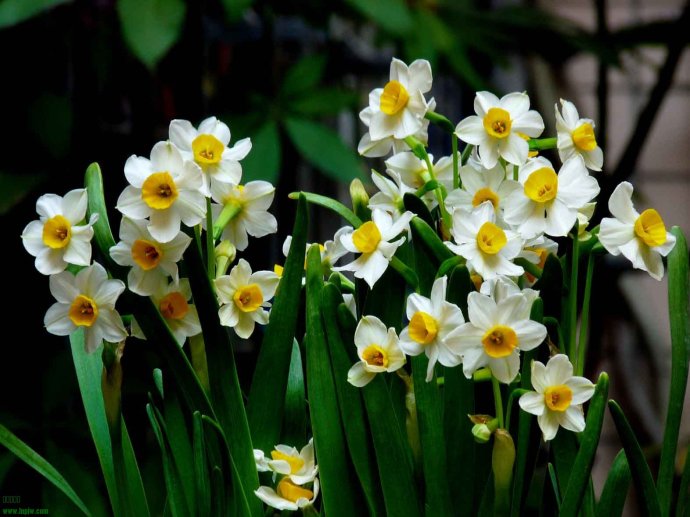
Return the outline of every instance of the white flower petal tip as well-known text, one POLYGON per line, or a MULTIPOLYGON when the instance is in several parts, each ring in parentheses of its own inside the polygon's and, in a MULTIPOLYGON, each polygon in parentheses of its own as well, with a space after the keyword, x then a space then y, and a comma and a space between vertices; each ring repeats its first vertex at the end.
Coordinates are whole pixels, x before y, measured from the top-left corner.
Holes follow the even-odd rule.
POLYGON ((393 328, 386 329, 385 325, 376 316, 363 316, 356 327, 354 339, 360 361, 353 365, 348 373, 348 382, 357 387, 363 387, 373 380, 377 373, 398 371, 406 362, 405 355, 400 347, 399 338, 393 328))

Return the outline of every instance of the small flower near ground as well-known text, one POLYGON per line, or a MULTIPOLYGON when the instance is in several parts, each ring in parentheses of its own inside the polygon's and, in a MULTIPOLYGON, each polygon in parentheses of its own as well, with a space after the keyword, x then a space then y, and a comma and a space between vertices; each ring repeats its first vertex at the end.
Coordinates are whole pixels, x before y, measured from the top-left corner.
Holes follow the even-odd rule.
POLYGON ((507 384, 513 381, 519 371, 520 363, 519 352, 532 350, 541 344, 547 335, 546 328, 542 324, 529 320, 529 307, 532 301, 522 294, 511 295, 497 302, 490 297, 473 291, 468 297, 468 311, 469 321, 452 332, 450 337, 459 341, 459 347, 463 357, 463 370, 466 377, 471 378, 472 374, 480 368, 488 366, 496 379, 507 384))
POLYGON ((271 487, 261 486, 254 492, 257 497, 270 507, 280 510, 287 510, 296 511, 307 507, 313 505, 319 493, 319 481, 316 477, 311 490, 305 487, 296 484, 291 481, 290 477, 286 476, 280 480, 275 490, 271 487))
POLYGON ((271 453, 271 458, 266 461, 267 468, 275 473, 290 477, 291 482, 297 485, 302 485, 312 482, 315 478, 318 472, 318 467, 315 463, 314 452, 313 439, 310 439, 309 443, 299 451, 294 447, 280 444, 275 446, 275 449, 271 453))
POLYGON ((153 295, 167 280, 168 276, 172 276, 173 282, 178 282, 178 268, 177 264, 191 241, 190 237, 179 231, 175 237, 167 242, 160 242, 153 238, 147 228, 146 221, 140 220, 134 220, 124 217, 121 222, 119 235, 121 240, 114 246, 110 248, 110 255, 117 264, 124 266, 131 266, 127 281, 129 289, 134 293, 144 296, 153 295))
POLYGON ((152 236, 160 242, 169 242, 179 234, 181 222, 190 227, 200 223, 206 214, 206 200, 200 190, 203 184, 201 169, 193 162, 185 161, 176 146, 170 142, 159 142, 153 148, 149 159, 132 155, 125 164, 125 175, 130 185, 125 188, 118 199, 116 208, 128 218, 138 220, 149 218, 148 228, 152 236))
POLYGON ((483 166, 488 169, 492 169, 497 163, 499 157, 515 165, 523 165, 528 158, 529 146, 527 142, 518 132, 532 138, 538 137, 544 131, 544 123, 542 117, 535 110, 529 110, 530 103, 529 98, 525 93, 511 93, 504 96, 500 99, 490 92, 477 92, 474 103, 475 115, 468 117, 460 122, 456 127, 455 132, 459 139, 472 145, 478 146, 479 157, 483 166))
POLYGON ((230 147, 231 133, 229 127, 215 117, 210 117, 201 122, 196 130, 188 120, 172 120, 169 127, 169 138, 180 150, 184 158, 195 162, 202 169, 204 182, 202 191, 206 196, 210 196, 210 184, 215 181, 233 184, 239 184, 242 176, 242 169, 239 161, 245 158, 252 148, 251 140, 247 138, 237 141, 234 146, 230 147))
POLYGON ((84 220, 87 208, 87 193, 85 189, 76 189, 69 192, 63 197, 53 194, 47 194, 42 196, 37 200, 36 209, 40 219, 30 222, 25 228, 21 236, 25 249, 35 258, 35 266, 38 271, 45 275, 55 274, 65 270, 68 264, 72 264, 80 266, 88 266, 91 261, 92 250, 90 242, 93 236, 93 230, 92 226, 97 220, 97 214, 93 214, 88 224, 79 224, 84 220))
POLYGON ((219 277, 214 281, 220 303, 219 316, 221 324, 231 327, 239 337, 246 339, 252 335, 256 323, 263 325, 267 324, 269 320, 269 310, 265 310, 272 305, 268 302, 274 295, 281 277, 271 271, 262 271, 252 272, 250 265, 246 260, 240 259, 237 265, 231 270, 230 274, 219 277))
POLYGON ((355 277, 364 279, 371 288, 385 271, 397 248, 404 243, 405 237, 389 242, 407 228, 414 214, 405 211, 394 223, 391 215, 381 210, 375 209, 372 212, 372 220, 364 223, 357 229, 341 236, 340 240, 347 251, 361 254, 358 258, 349 264, 332 268, 336 271, 353 271, 355 277))
POLYGON ((160 288, 152 295, 153 302, 157 307, 168 325, 176 340, 182 347, 187 337, 195 336, 201 332, 201 328, 197 311, 195 305, 189 303, 192 296, 189 280, 185 278, 181 278, 178 283, 173 282, 161 284, 160 288))
POLYGON ((654 209, 644 210, 641 214, 636 211, 632 202, 633 186, 627 182, 623 182, 616 187, 609 200, 609 209, 614 218, 603 218, 600 225, 599 240, 609 253, 616 256, 621 254, 631 261, 634 268, 646 271, 656 280, 662 280, 664 273, 664 268, 662 257, 667 255, 673 249, 676 240, 674 235, 666 230, 665 224, 660 214, 654 209))
POLYGON ((354 339, 358 355, 361 360, 351 367, 348 373, 348 382, 357 387, 362 387, 371 382, 377 373, 386 372, 394 372, 403 366, 406 362, 405 355, 399 346, 399 339, 393 327, 388 329, 376 316, 364 316, 359 322, 356 329, 354 339))
POLYGON ((517 233, 500 227, 496 223, 496 215, 492 202, 486 201, 470 212, 456 209, 453 213, 453 224, 451 230, 451 234, 455 243, 446 242, 447 247, 457 254, 465 258, 469 267, 485 279, 490 279, 499 275, 518 276, 524 272, 523 268, 510 262, 522 251, 523 241, 517 233))
POLYGON ((450 333, 465 322, 460 308, 456 305, 446 301, 447 277, 444 276, 435 280, 431 292, 430 299, 414 293, 407 298, 406 313, 409 323, 401 332, 399 343, 400 347, 405 354, 415 356, 424 353, 429 359, 426 379, 427 383, 432 380, 436 362, 448 367, 458 366, 462 360, 457 341, 449 337, 450 333))
POLYGON ((114 307, 118 298, 126 287, 121 280, 109 280, 106 270, 97 262, 74 275, 67 270, 51 276, 49 282, 51 293, 57 301, 48 310, 44 318, 44 324, 48 332, 61 336, 71 335, 78 327, 84 328, 86 352, 93 353, 104 339, 114 343, 124 340, 127 336, 121 317, 114 307))
POLYGON ((566 235, 574 225, 578 217, 578 212, 599 193, 599 186, 595 178, 589 175, 581 156, 576 155, 565 161, 557 175, 550 161, 542 157, 532 159, 519 169, 519 178, 522 188, 515 190, 506 201, 504 217, 507 223, 518 227, 519 233, 526 239, 536 237, 543 233, 557 237, 566 235))
POLYGON ((583 413, 582 404, 592 397, 596 387, 586 378, 573 375, 573 367, 566 355, 558 354, 550 359, 546 366, 538 361, 533 361, 531 367, 531 381, 535 391, 523 394, 519 400, 520 407, 525 411, 536 416, 543 435, 544 441, 549 441, 556 436, 559 426, 574 432, 582 432, 585 428, 585 421, 583 413))
POLYGON ((594 132, 594 123, 591 119, 580 118, 578 112, 573 103, 560 99, 562 109, 560 113, 556 103, 555 110, 557 137, 557 146, 560 159, 564 162, 575 154, 579 154, 584 160, 586 166, 590 169, 596 171, 601 171, 603 163, 603 152, 597 143, 594 132))
POLYGON ((235 185, 217 182, 212 184, 211 189, 212 199, 219 204, 212 207, 214 221, 221 221, 224 213, 232 212, 232 217, 225 223, 222 234, 222 239, 229 240, 240 252, 248 247, 248 234, 258 238, 277 232, 277 220, 268 210, 274 198, 275 192, 275 187, 266 181, 253 181, 243 185, 235 185))

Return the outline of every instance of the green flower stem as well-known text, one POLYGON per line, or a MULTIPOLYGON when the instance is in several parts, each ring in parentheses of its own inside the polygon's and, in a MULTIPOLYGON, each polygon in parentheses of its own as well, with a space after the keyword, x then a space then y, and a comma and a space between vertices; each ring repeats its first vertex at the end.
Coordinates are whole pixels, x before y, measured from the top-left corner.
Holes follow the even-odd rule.
POLYGON ((509 396, 506 414, 506 426, 510 427, 511 418, 512 414, 512 410, 515 400, 522 396, 524 394, 529 392, 529 390, 521 388, 516 388, 511 391, 509 396))
POLYGON ((213 239, 214 241, 219 239, 225 226, 242 211, 242 204, 231 202, 224 206, 220 214, 212 227, 213 229, 213 239))
POLYGON ((461 156, 461 165, 465 165, 467 162, 471 154, 474 147, 473 145, 468 144, 464 149, 461 156))
POLYGON ((457 135, 453 132, 451 139, 452 150, 453 168, 453 188, 456 189, 461 186, 459 175, 458 150, 458 139, 457 135))
POLYGON ((537 278, 541 278, 543 272, 541 268, 524 258, 520 257, 514 260, 514 264, 521 266, 527 272, 533 276, 537 278))
POLYGON ((503 408, 501 390, 499 381, 492 375, 491 379, 494 398, 496 416, 498 420, 498 427, 502 429, 506 427, 505 426, 503 408))
POLYGON ((472 379, 475 382, 480 382, 491 381, 492 377, 491 371, 487 368, 482 368, 474 372, 472 379))
POLYGON ((541 151, 545 150, 554 149, 557 147, 557 137, 552 137, 550 138, 534 139, 530 139, 528 142, 530 151, 541 151))
POLYGON ((213 226, 213 217, 211 207, 211 199, 206 197, 206 229, 207 227, 206 238, 207 271, 208 277, 212 282, 215 278, 215 240, 213 236, 215 233, 215 229, 213 226))
POLYGON ((582 376, 584 372, 586 357, 586 353, 588 342, 588 335, 589 313, 595 257, 591 252, 588 257, 584 295, 583 296, 580 329, 577 353, 577 362, 575 366, 576 376, 582 376))
POLYGON ((568 299, 568 331, 569 335, 568 344, 568 355, 571 362, 575 362, 576 350, 577 324, 577 300, 578 282, 579 248, 578 222, 576 221, 573 231, 573 246, 571 255, 571 272, 570 285, 568 299))
POLYGON ((436 125, 437 125, 444 130, 449 133, 454 133, 455 127, 451 121, 446 117, 438 113, 431 111, 426 111, 425 118, 436 125))
POLYGON ((202 333, 197 334, 197 335, 189 337, 191 358, 192 365, 202 387, 208 393, 210 392, 210 388, 205 344, 202 333))
POLYGON ((401 261, 399 258, 394 256, 390 262, 391 267, 397 271, 401 275, 411 288, 413 288, 416 292, 419 283, 418 278, 414 270, 401 261))

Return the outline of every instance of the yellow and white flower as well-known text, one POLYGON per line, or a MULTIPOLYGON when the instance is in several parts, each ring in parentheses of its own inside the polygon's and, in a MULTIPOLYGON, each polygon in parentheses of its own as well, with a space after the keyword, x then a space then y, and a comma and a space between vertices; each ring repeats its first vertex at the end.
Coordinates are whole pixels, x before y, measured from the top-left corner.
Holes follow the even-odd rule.
POLYGON ((318 472, 318 467, 315 463, 314 452, 313 439, 310 439, 309 443, 299 451, 294 447, 280 444, 275 446, 275 449, 271 453, 271 459, 266 459, 266 464, 267 468, 275 473, 288 476, 293 483, 297 485, 302 485, 312 482, 315 478, 318 472))
POLYGON ((405 355, 399 346, 399 339, 393 327, 387 329, 383 322, 375 316, 363 316, 356 327, 354 339, 360 361, 354 364, 348 372, 348 382, 356 387, 362 387, 371 382, 377 373, 396 371, 406 363, 405 355))
POLYGON ((416 60, 408 66, 400 60, 393 58, 390 69, 390 81, 382 88, 378 88, 372 91, 369 96, 369 106, 360 113, 360 118, 369 128, 370 141, 377 141, 389 137, 393 137, 400 140, 417 133, 422 129, 424 118, 429 106, 423 95, 432 89, 432 73, 430 63, 425 60, 416 60))
MULTIPOLYGON (((335 234, 333 240, 326 240, 323 245, 319 243, 318 245, 320 250, 321 260, 322 265, 325 270, 330 269, 335 262, 348 253, 340 240, 340 237, 351 231, 351 227, 342 227, 335 234)), ((287 235, 282 247, 282 252, 285 257, 287 257, 292 243, 292 235, 287 235)), ((306 252, 315 243, 306 243, 306 252)))
POLYGON ((491 297, 497 304, 507 298, 516 294, 522 294, 525 298, 527 302, 519 307, 523 311, 515 316, 521 319, 529 319, 533 302, 539 297, 539 292, 530 288, 521 289, 515 282, 508 277, 500 276, 493 279, 489 280, 483 282, 479 290, 480 293, 491 297))
POLYGON ((544 123, 540 114, 533 110, 529 110, 530 104, 529 97, 524 93, 511 93, 504 96, 500 99, 492 93, 483 91, 477 92, 474 102, 475 115, 468 117, 460 122, 456 127, 455 132, 459 139, 469 144, 478 146, 479 157, 483 166, 488 169, 492 169, 500 157, 510 163, 517 165, 523 165, 528 158, 529 146, 527 142, 520 134, 533 138, 539 137, 544 129, 544 123))
POLYGON ((223 229, 222 239, 232 242, 237 250, 244 251, 248 245, 248 234, 254 237, 262 237, 277 232, 277 219, 267 211, 273 200, 276 188, 267 181, 252 181, 244 185, 235 185, 218 182, 211 183, 211 194, 213 199, 218 205, 212 205, 214 221, 218 220, 224 210, 236 212, 223 229))
POLYGON ((144 296, 151 296, 159 290, 161 285, 166 283, 169 275, 175 283, 179 280, 177 264, 191 241, 190 237, 179 231, 172 239, 166 242, 161 242, 155 239, 147 229, 146 221, 140 220, 134 220, 124 217, 121 222, 119 235, 121 240, 109 250, 112 258, 116 263, 122 266, 131 266, 127 281, 129 289, 134 293, 144 296))
POLYGON ((272 305, 268 302, 274 295, 281 277, 271 271, 259 271, 252 273, 249 263, 241 258, 237 265, 231 270, 229 275, 223 275, 215 280, 215 286, 220 303, 219 316, 221 324, 233 328, 238 336, 245 339, 249 338, 253 332, 256 323, 263 325, 267 324, 269 320, 269 310, 265 310, 272 305))
POLYGON ((609 253, 616 256, 621 254, 631 261, 634 268, 646 271, 656 280, 662 280, 664 273, 664 265, 661 257, 667 255, 673 249, 676 240, 674 235, 666 230, 665 224, 660 214, 654 209, 644 210, 641 214, 636 211, 632 202, 633 186, 627 182, 623 182, 616 187, 609 200, 609 209, 614 218, 603 218, 600 225, 599 240, 609 253))
POLYGON ((47 331, 55 335, 64 336, 72 334, 79 327, 84 328, 85 346, 87 353, 93 353, 104 339, 110 342, 117 343, 125 339, 127 334, 121 318, 114 306, 118 298, 126 287, 121 280, 109 280, 106 270, 98 263, 92 264, 75 275, 66 271, 50 276, 49 283, 51 292, 57 301, 48 310, 44 318, 44 324, 47 331))
MULTIPOLYGON (((558 243, 549 238, 544 235, 539 236, 525 241, 523 248, 518 257, 524 258, 538 267, 543 270, 547 259, 550 254, 557 255, 558 249, 558 243)), ((527 271, 525 274, 527 285, 532 285, 537 279, 527 271)), ((578 211, 578 218, 580 213, 578 211)))
POLYGON ((405 237, 389 242, 403 231, 407 229, 410 221, 414 215, 410 212, 404 212, 394 223, 391 215, 381 210, 375 209, 372 212, 372 220, 364 223, 357 229, 343 234, 340 238, 341 242, 347 251, 361 254, 358 258, 349 264, 332 268, 336 271, 353 271, 355 277, 364 279, 371 288, 385 271, 397 248, 404 243, 405 237))
POLYGON ((251 141, 248 137, 240 140, 230 147, 231 133, 229 127, 215 117, 209 117, 200 123, 196 130, 189 121, 176 119, 171 122, 169 128, 169 138, 180 150, 184 158, 195 162, 202 169, 204 181, 202 191, 206 196, 210 196, 210 184, 215 181, 233 184, 239 184, 242 176, 242 169, 239 162, 246 157, 252 147, 251 141))
POLYGON ((490 279, 499 275, 518 276, 524 272, 523 268, 511 262, 522 250, 523 241, 518 234, 510 230, 504 229, 496 224, 496 215, 493 205, 490 201, 485 201, 470 212, 463 210, 454 210, 453 215, 453 224, 450 231, 455 243, 445 242, 448 248, 466 259, 468 266, 485 279, 490 279))
POLYGON ((451 333, 452 338, 458 340, 458 346, 463 357, 463 371, 467 378, 471 378, 472 374, 480 368, 488 366, 496 379, 507 384, 513 381, 519 371, 520 363, 519 352, 532 350, 543 342, 547 334, 546 328, 542 324, 529 320, 529 308, 533 300, 522 294, 513 294, 497 302, 490 297, 473 291, 468 297, 468 310, 469 322, 464 324, 451 333))
POLYGON ((456 366, 462 362, 457 340, 450 337, 451 332, 465 322, 460 307, 445 300, 448 278, 444 276, 435 280, 431 292, 430 299, 414 293, 407 298, 406 313, 409 323, 401 332, 399 342, 400 347, 405 354, 415 356, 424 353, 429 359, 426 379, 429 383, 432 379, 436 362, 448 367, 456 366))
POLYGON ((450 191, 445 200, 446 207, 450 210, 460 209, 470 211, 477 207, 486 201, 490 201, 493 206, 498 221, 502 221, 502 215, 507 197, 520 186, 518 182, 506 178, 506 174, 500 163, 490 169, 483 168, 480 163, 470 159, 466 165, 461 167, 459 172, 462 188, 450 191))
POLYGON ((261 486, 253 493, 266 504, 278 510, 287 510, 296 511, 307 507, 313 505, 319 493, 319 481, 316 477, 311 490, 305 487, 296 484, 291 480, 289 476, 285 476, 279 482, 275 490, 271 487, 261 486))
POLYGON ((406 193, 414 193, 415 189, 410 187, 403 183, 398 173, 392 170, 386 171, 392 180, 377 172, 372 170, 371 179, 380 191, 371 196, 368 206, 371 210, 375 209, 379 209, 390 213, 394 220, 405 211, 403 198, 406 193))
POLYGON ((93 236, 93 230, 92 225, 99 219, 97 214, 92 215, 89 222, 85 224, 79 224, 84 220, 87 207, 87 193, 85 189, 76 189, 69 192, 63 197, 53 194, 47 194, 42 196, 37 200, 36 207, 39 219, 31 222, 26 226, 21 236, 24 247, 35 258, 35 268, 44 275, 52 275, 65 270, 68 264, 87 266, 91 263, 92 248, 90 242, 93 236))
POLYGON ((206 214, 206 200, 200 190, 203 185, 201 169, 193 162, 183 160, 181 153, 172 142, 159 142, 153 148, 149 159, 132 155, 125 164, 125 175, 129 184, 119 196, 116 207, 123 215, 131 219, 142 220, 149 218, 148 228, 152 236, 160 242, 169 242, 179 234, 181 222, 190 227, 200 224, 206 214))
POLYGON ((531 382, 535 390, 522 395, 519 400, 520 407, 525 411, 537 416, 538 424, 542 431, 544 441, 549 441, 556 436, 559 426, 574 432, 582 432, 585 428, 585 421, 583 413, 582 404, 592 397, 596 387, 586 378, 573 375, 573 367, 566 355, 559 354, 552 357, 546 365, 538 361, 533 361, 531 365, 531 382))
MULTIPOLYGON (((410 151, 405 151, 396 154, 385 161, 387 169, 386 172, 393 177, 396 172, 399 176, 402 183, 415 190, 419 189, 427 183, 431 178, 426 161, 418 158, 410 151)), ((452 156, 441 157, 434 165, 433 163, 433 155, 428 155, 432 165, 435 179, 448 190, 453 189, 453 175, 452 156)), ((439 203, 433 192, 428 192, 421 198, 431 210, 439 203)))
POLYGON ((564 162, 575 154, 579 154, 588 168, 595 171, 601 171, 603 164, 603 152, 597 143, 594 132, 594 122, 587 118, 580 118, 578 112, 573 103, 560 99, 562 109, 560 113, 556 103, 555 110, 557 137, 557 146, 560 159, 564 162))
POLYGON ((506 200, 504 219, 509 224, 517 226, 519 233, 527 240, 545 233, 553 237, 566 236, 578 218, 578 211, 587 205, 599 192, 599 186, 595 178, 589 175, 581 156, 575 155, 563 164, 557 175, 550 161, 542 157, 533 158, 519 169, 518 176, 522 188, 515 190, 506 200))
POLYGON ((165 281, 152 296, 152 300, 157 307, 180 346, 184 344, 187 337, 195 336, 201 332, 201 327, 196 307, 189 302, 192 296, 189 280, 185 278, 181 278, 178 283, 165 281))

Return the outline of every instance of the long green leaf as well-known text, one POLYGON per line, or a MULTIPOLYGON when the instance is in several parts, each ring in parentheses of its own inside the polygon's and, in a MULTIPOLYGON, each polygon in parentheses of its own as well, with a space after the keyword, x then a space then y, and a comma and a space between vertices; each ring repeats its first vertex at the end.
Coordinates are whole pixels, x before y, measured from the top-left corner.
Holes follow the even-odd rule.
POLYGON ((362 223, 361 219, 356 216, 351 210, 341 203, 328 197, 317 194, 305 192, 294 192, 288 195, 292 199, 297 199, 303 195, 307 202, 327 208, 333 211, 342 217, 351 225, 357 229, 362 223))
POLYGON ((455 256, 453 252, 449 248, 445 246, 432 227, 431 227, 419 217, 414 217, 411 221, 411 228, 414 238, 419 241, 420 245, 427 247, 431 255, 435 257, 437 261, 436 268, 444 261, 455 256))
POLYGON ((288 97, 313 90, 322 80, 326 64, 326 56, 322 54, 316 54, 307 56, 301 59, 288 70, 281 84, 280 93, 286 97, 288 97))
POLYGON ((275 121, 269 120, 255 132, 251 135, 252 147, 261 151, 249 153, 246 158, 242 161, 243 184, 253 180, 264 180, 277 185, 280 170, 281 154, 281 146, 280 137, 277 125, 275 121))
POLYGON ((16 25, 61 4, 68 3, 72 0, 34 0, 30 1, 24 0, 3 0, 0 4, 0 29, 16 25))
POLYGON ((124 418, 121 418, 121 423, 120 427, 121 435, 120 443, 115 444, 114 453, 116 472, 121 468, 124 479, 122 485, 124 487, 123 496, 128 499, 129 506, 134 510, 135 515, 140 516, 146 516, 150 515, 146 494, 138 464, 124 418), (118 462, 121 456, 122 462, 118 462))
POLYGON ((211 499, 209 467, 206 455, 207 455, 203 428, 202 416, 197 410, 193 415, 193 440, 192 440, 194 459, 194 472, 196 500, 197 515, 209 515, 211 499))
POLYGON ((281 436, 281 443, 298 445, 306 443, 307 429, 306 401, 303 364, 299 343, 294 339, 291 353, 290 364, 285 397, 285 409, 283 419, 283 426, 281 436))
POLYGON ((577 516, 581 504, 587 487, 590 481, 591 472, 600 438, 608 394, 608 377, 607 373, 601 373, 592 399, 588 410, 585 431, 581 434, 580 448, 575 459, 571 476, 562 499, 561 516, 577 516))
POLYGON ((328 346, 322 322, 321 305, 321 298, 323 283, 320 252, 318 246, 312 245, 307 254, 306 315, 308 332, 306 339, 307 381, 310 417, 314 439, 316 455, 318 459, 322 490, 323 504, 326 513, 332 515, 359 515, 366 510, 361 500, 360 492, 354 484, 348 459, 345 436, 341 424, 340 413, 333 374, 329 357, 328 346))
POLYGON ((0 444, 4 446, 20 459, 36 471, 68 497, 80 511, 87 516, 91 514, 74 490, 59 472, 46 460, 4 426, 0 424, 0 444))
POLYGON ((291 245, 271 311, 270 319, 262 343, 252 381, 247 412, 254 445, 257 449, 270 450, 279 442, 281 431, 292 347, 299 311, 299 299, 304 268, 304 262, 308 225, 307 203, 302 195, 298 203, 291 245))
POLYGON ((365 16, 393 34, 402 35, 413 28, 413 20, 408 5, 402 0, 378 0, 374 2, 363 0, 347 0, 347 3, 359 11, 365 16))
POLYGON ((651 517, 659 517, 661 514, 657 493, 650 470, 641 448, 620 406, 613 400, 609 400, 608 405, 630 466, 633 482, 638 493, 638 499, 644 509, 644 515, 651 517))
POLYGON ((327 284, 322 292, 323 322, 326 332, 341 417, 348 447, 352 461, 366 499, 370 515, 384 515, 383 502, 377 489, 380 485, 373 446, 371 441, 368 421, 360 390, 347 382, 347 374, 351 366, 358 360, 354 344, 354 335, 338 325, 338 308, 343 301, 341 294, 333 284, 327 284))
POLYGON ((631 475, 626 455, 623 449, 616 456, 611 466, 596 509, 596 517, 616 517, 622 515, 623 510, 631 479, 631 475))
POLYGON ((676 238, 676 243, 668 258, 668 286, 669 314, 671 329, 671 374, 667 414, 657 482, 660 506, 663 515, 670 515, 675 463, 678 439, 688 377, 688 364, 690 352, 690 291, 688 271, 689 258, 686 240, 680 228, 674 226, 671 231, 676 238))

